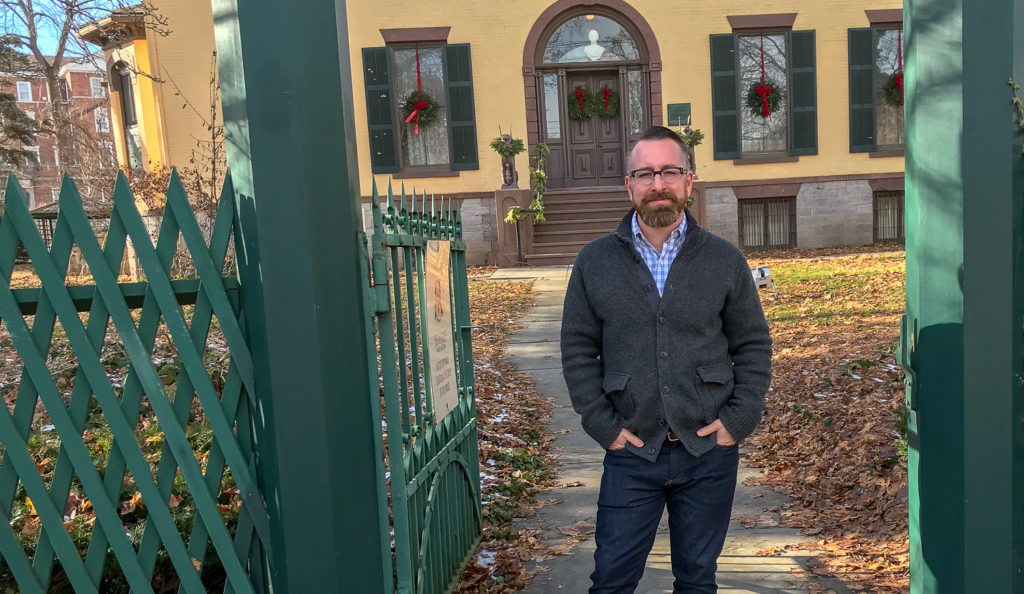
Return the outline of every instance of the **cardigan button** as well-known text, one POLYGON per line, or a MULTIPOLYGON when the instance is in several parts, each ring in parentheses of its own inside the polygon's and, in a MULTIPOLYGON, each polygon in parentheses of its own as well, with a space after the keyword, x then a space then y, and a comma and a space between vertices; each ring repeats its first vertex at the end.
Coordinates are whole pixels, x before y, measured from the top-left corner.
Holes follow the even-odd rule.
POLYGON ((663 394, 667 394, 671 391, 670 390, 669 386, 665 385, 666 386, 662 386, 662 392, 663 394))
POLYGON ((662 324, 666 323, 666 316, 662 315, 659 315, 658 318, 658 322, 662 324))
POLYGON ((666 425, 666 421, 663 419, 659 419, 658 423, 659 427, 665 427, 666 425))
POLYGON ((667 352, 663 351, 659 353, 659 356, 663 359, 667 359, 669 355, 668 354, 667 352))
POLYGON ((649 452, 652 456, 653 455, 656 453, 656 449, 653 447, 652 446, 649 450, 649 452))

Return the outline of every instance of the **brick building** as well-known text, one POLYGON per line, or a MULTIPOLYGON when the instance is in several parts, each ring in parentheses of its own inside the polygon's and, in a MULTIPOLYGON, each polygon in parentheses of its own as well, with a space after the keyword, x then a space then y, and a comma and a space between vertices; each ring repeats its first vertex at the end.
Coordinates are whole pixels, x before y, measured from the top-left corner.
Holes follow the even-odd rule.
MULTIPOLYGON (((32 209, 56 201, 62 176, 65 171, 72 175, 78 185, 79 190, 87 201, 109 199, 114 177, 112 173, 117 166, 111 129, 107 83, 104 71, 88 61, 67 59, 60 71, 62 102, 75 125, 69 127, 66 151, 68 163, 62 165, 52 133, 41 132, 37 135, 36 146, 31 148, 38 162, 14 171, 22 185, 32 209)), ((50 111, 49 94, 45 78, 41 75, 29 78, 18 76, 9 77, 3 84, 3 91, 14 95, 20 109, 41 124, 47 123, 50 111)), ((0 174, 11 172, 0 164, 0 174)))

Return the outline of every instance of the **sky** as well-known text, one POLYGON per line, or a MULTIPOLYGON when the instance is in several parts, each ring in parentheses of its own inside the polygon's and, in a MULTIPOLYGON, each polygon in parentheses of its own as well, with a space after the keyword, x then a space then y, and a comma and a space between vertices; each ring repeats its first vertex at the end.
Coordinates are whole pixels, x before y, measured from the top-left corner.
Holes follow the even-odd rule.
MULTIPOLYGON (((46 55, 53 55, 56 50, 56 46, 59 30, 44 28, 49 22, 41 19, 37 22, 39 26, 39 42, 41 51, 46 55)), ((12 32, 21 34, 23 31, 18 20, 12 16, 0 17, 0 33, 12 32)), ((100 0, 88 3, 98 8, 95 12, 99 15, 107 10, 111 10, 117 6, 116 0, 100 0)), ((36 0, 35 4, 38 6, 59 5, 59 0, 36 0)), ((99 48, 90 45, 90 49, 99 50, 99 48)))

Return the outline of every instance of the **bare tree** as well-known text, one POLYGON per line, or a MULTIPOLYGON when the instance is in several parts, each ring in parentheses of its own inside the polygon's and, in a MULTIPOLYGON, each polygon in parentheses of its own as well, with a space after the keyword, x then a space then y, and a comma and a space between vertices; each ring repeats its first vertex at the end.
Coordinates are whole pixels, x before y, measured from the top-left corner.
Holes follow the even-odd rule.
POLYGON ((17 39, 28 53, 33 70, 46 79, 48 111, 42 123, 42 131, 53 135, 61 169, 65 172, 73 160, 76 137, 83 137, 74 130, 81 120, 82 113, 70 113, 62 101, 61 70, 67 61, 96 62, 94 51, 78 34, 80 28, 90 25, 101 29, 105 38, 115 44, 129 33, 114 19, 109 19, 113 14, 131 18, 144 27, 161 35, 169 34, 166 21, 149 0, 133 3, 122 0, 0 0, 0 27, 4 33, 17 39), (43 50, 53 47, 52 56, 43 50))

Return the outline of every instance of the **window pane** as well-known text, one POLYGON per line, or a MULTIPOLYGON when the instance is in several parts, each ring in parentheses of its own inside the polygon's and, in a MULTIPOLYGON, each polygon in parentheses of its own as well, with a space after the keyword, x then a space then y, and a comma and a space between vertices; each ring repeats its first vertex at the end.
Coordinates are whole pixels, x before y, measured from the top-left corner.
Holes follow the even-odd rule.
POLYGON ((743 234, 743 247, 761 247, 765 236, 764 225, 765 220, 764 213, 765 204, 762 202, 741 201, 740 204, 743 234))
POLYGON ((636 44, 629 33, 619 24, 607 17, 591 15, 593 19, 588 19, 586 15, 581 15, 570 20, 556 30, 549 40, 545 50, 543 59, 544 63, 560 63, 635 60, 639 59, 639 52, 636 44))
POLYGON ((775 247, 788 245, 790 237, 790 215, 789 211, 790 203, 787 201, 770 201, 767 203, 768 209, 768 245, 775 247))
POLYGON ((395 101, 400 131, 400 149, 402 153, 402 163, 404 167, 414 166, 448 165, 450 160, 449 153, 448 131, 442 51, 440 47, 419 47, 421 89, 437 102, 437 118, 432 124, 420 127, 418 134, 414 133, 414 122, 405 123, 401 105, 410 94, 417 90, 416 48, 397 48, 393 50, 394 70, 392 74, 392 82, 395 92, 395 101))
POLYGON ((741 114, 741 153, 778 152, 788 152, 789 119, 788 114, 788 72, 786 34, 763 34, 765 79, 775 83, 780 89, 782 98, 777 107, 767 119, 747 108, 747 98, 751 87, 759 85, 762 79, 761 35, 739 36, 737 42, 737 50, 739 54, 739 102, 741 114))
POLYGON ((794 236, 793 220, 794 198, 772 198, 768 199, 739 200, 739 210, 743 248, 756 249, 793 246, 794 236))
POLYGON ((875 207, 874 227, 876 241, 898 241, 904 239, 904 191, 880 191, 874 193, 875 207))
POLYGON ((561 138, 559 109, 560 105, 558 90, 557 74, 548 74, 543 76, 546 134, 547 139, 556 140, 561 138))
POLYGON ((16 83, 17 93, 17 100, 20 102, 28 102, 32 101, 32 97, 31 84, 28 82, 20 81, 16 83))
POLYGON ((125 134, 126 146, 126 150, 130 168, 137 171, 142 169, 142 154, 140 137, 137 126, 132 126, 127 128, 125 134))
POLYGON ((902 44, 901 36, 898 29, 875 29, 875 86, 877 101, 876 117, 877 135, 877 147, 902 147, 904 143, 904 115, 902 106, 893 103, 891 99, 887 99, 887 86, 892 93, 893 75, 899 72, 900 64, 898 53, 902 44))
POLYGON ((102 79, 97 77, 90 77, 91 96, 94 98, 100 98, 104 97, 104 92, 102 84, 102 79))
POLYGON ((644 100, 645 96, 644 89, 643 73, 639 71, 630 71, 628 74, 629 125, 631 134, 640 134, 644 128, 644 100))

